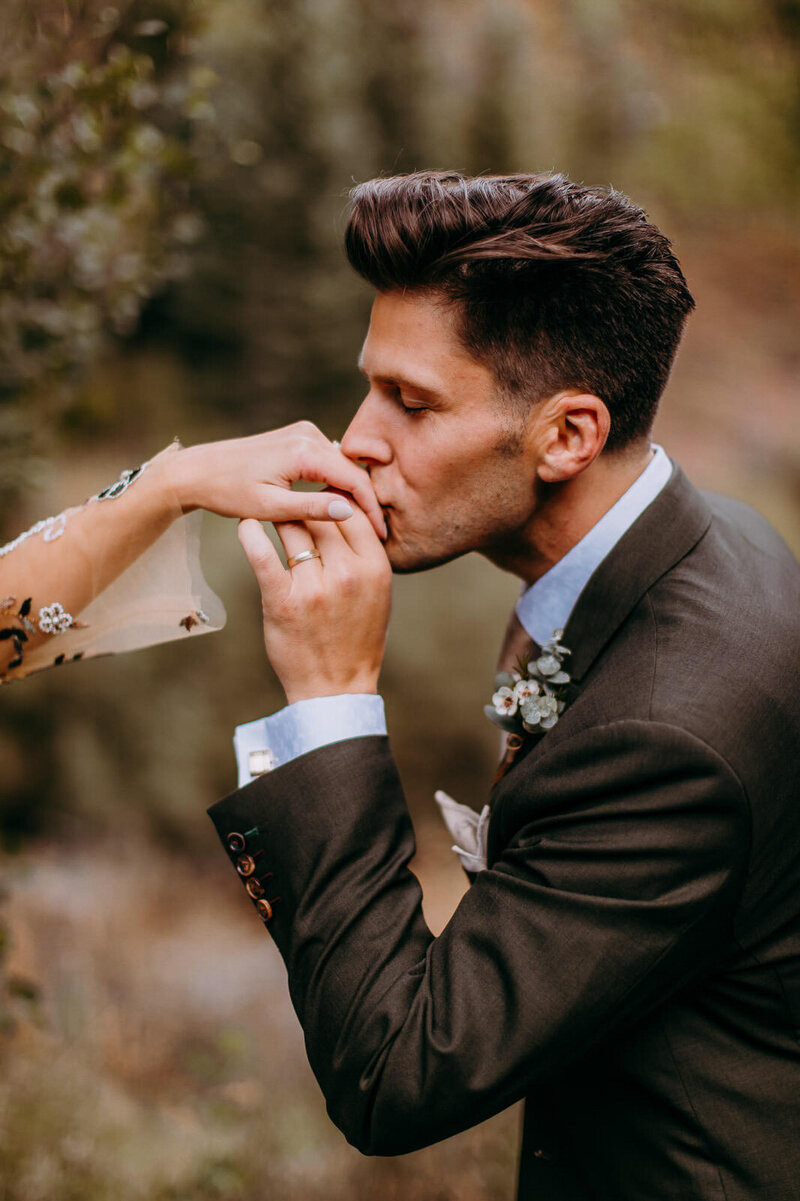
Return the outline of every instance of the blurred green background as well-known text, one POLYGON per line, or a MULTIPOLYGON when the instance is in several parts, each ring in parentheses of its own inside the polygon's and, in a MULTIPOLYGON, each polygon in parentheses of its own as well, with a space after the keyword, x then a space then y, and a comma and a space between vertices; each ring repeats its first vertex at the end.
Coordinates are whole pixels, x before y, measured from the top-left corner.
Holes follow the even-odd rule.
MULTIPOLYGON (((800 5, 796 0, 512 0, 145 0, 111 5, 93 0, 4 0, 0 52, 0 541, 93 492, 179 435, 185 443, 258 431, 308 415, 332 438, 341 434, 362 393, 355 366, 371 295, 347 267, 340 245, 348 186, 375 174, 437 166, 476 172, 550 170, 628 191, 673 238, 698 305, 658 419, 657 436, 697 484, 740 496, 765 514, 800 551, 800 424, 798 420, 800 5)), ((0 693, 0 810, 4 870, 0 1126, 0 1195, 4 1201, 170 1201, 385 1198, 492 1201, 513 1196, 517 1114, 506 1114, 441 1146, 399 1160, 365 1161, 331 1128, 307 1066, 279 960, 222 858, 203 810, 233 786, 232 726, 278 708, 282 697, 263 655, 257 592, 229 521, 206 517, 206 574, 228 606, 228 628, 210 638, 43 673, 0 693)), ((497 743, 480 710, 516 582, 472 556, 430 574, 399 579, 383 685, 392 737, 419 834, 418 866, 431 924, 439 930, 465 887, 433 809, 435 787, 481 806, 497 743)))

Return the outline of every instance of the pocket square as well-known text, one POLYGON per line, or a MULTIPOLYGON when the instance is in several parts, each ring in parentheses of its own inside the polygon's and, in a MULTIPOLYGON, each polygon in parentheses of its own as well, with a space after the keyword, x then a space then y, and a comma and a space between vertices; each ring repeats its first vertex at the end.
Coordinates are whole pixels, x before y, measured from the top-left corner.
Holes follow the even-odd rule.
POLYGON ((474 873, 487 869, 487 835, 490 812, 489 806, 485 805, 479 814, 469 807, 456 801, 442 790, 438 790, 434 795, 449 833, 456 843, 451 848, 458 857, 465 870, 474 873))

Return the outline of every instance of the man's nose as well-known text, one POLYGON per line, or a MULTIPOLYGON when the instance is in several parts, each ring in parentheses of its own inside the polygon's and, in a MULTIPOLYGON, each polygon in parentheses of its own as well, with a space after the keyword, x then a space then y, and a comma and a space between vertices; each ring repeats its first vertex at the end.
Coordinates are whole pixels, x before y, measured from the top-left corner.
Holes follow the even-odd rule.
POLYGON ((389 443, 380 430, 377 420, 376 406, 371 403, 369 394, 357 410, 341 440, 341 450, 348 458, 366 463, 367 466, 384 465, 390 461, 392 456, 389 443))

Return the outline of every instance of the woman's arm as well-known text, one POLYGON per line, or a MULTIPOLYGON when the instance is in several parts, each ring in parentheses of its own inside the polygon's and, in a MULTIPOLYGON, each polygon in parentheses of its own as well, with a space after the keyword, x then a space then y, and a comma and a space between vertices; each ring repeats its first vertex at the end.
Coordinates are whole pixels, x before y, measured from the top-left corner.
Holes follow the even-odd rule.
POLYGON ((264 434, 181 449, 176 442, 135 472, 125 472, 118 483, 81 505, 35 527, 0 551, 0 673, 24 674, 21 660, 38 645, 79 624, 80 613, 163 535, 177 518, 200 507, 230 517, 256 517, 262 520, 345 519, 349 508, 343 498, 328 492, 291 492, 291 484, 298 479, 326 482, 352 495, 380 530, 383 520, 366 473, 349 461, 311 423, 302 423, 264 434))

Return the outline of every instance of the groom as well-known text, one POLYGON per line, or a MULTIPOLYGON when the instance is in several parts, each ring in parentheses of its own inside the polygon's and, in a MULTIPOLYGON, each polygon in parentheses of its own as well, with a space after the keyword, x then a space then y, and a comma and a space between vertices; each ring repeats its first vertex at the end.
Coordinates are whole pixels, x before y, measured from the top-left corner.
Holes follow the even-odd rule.
POLYGON ((786 1201, 800 1196, 800 819, 797 808, 800 665, 797 564, 770 526, 740 503, 700 495, 648 435, 693 300, 668 242, 624 196, 550 175, 471 179, 432 173, 372 181, 355 189, 347 239, 349 260, 377 291, 360 363, 369 389, 342 442, 342 452, 366 466, 389 528, 384 548, 361 512, 342 523, 280 526, 290 568, 284 569, 259 524, 244 521, 239 534, 262 589, 266 646, 290 703, 280 714, 237 730, 241 788, 209 811, 223 843, 287 964, 290 991, 331 1116, 354 1145, 369 1154, 399 1154, 450 1136, 525 1097, 519 1197, 537 1201, 786 1201), (415 841, 386 734, 377 686, 389 613, 390 573, 427 569, 474 549, 526 584, 507 629, 501 667, 518 669, 497 687, 493 712, 511 734, 485 822, 456 811, 473 883, 444 932, 434 939, 421 916, 419 886, 407 867, 415 841))

